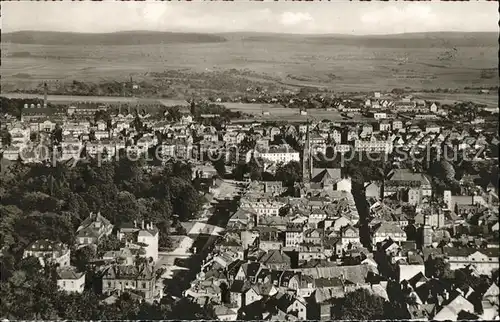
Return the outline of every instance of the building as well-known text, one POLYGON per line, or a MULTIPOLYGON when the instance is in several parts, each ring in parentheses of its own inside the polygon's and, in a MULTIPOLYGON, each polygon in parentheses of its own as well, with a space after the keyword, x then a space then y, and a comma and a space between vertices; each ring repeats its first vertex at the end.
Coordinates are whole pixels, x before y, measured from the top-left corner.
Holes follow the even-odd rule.
POLYGON ((84 220, 77 230, 76 238, 78 244, 82 245, 95 244, 99 241, 99 239, 112 233, 113 227, 109 220, 108 220, 99 213, 92 213, 84 220))
POLYGON ((453 248, 449 247, 443 249, 444 254, 447 261, 450 265, 450 269, 454 270, 466 267, 471 265, 479 274, 491 275, 492 271, 499 269, 499 248, 476 249, 474 248, 453 248))
POLYGON ((354 145, 354 150, 360 152, 370 152, 387 153, 391 153, 393 149, 393 142, 389 139, 377 138, 374 134, 368 139, 359 139, 355 140, 354 145))
POLYGON ((143 220, 140 226, 135 221, 133 225, 127 224, 122 226, 118 232, 118 239, 122 240, 124 239, 130 242, 135 243, 143 248, 145 252, 142 256, 148 258, 152 258, 155 263, 158 259, 158 251, 159 235, 159 231, 155 225, 150 222, 145 224, 143 220))
POLYGON ((390 238, 392 240, 397 243, 399 243, 406 240, 406 234, 398 225, 388 222, 383 222, 376 226, 373 232, 373 243, 376 244, 390 238))
POLYGON ((216 316, 218 320, 223 321, 236 321, 238 316, 238 312, 237 308, 235 308, 229 305, 223 304, 219 305, 214 306, 214 311, 216 316))
POLYGON ((387 113, 383 112, 369 112, 370 116, 377 120, 386 119, 387 117, 387 113))
POLYGON ((303 230, 302 225, 298 224, 289 224, 286 229, 285 236, 285 246, 288 247, 294 247, 299 245, 299 244, 303 243, 304 239, 303 230))
POLYGON ((85 273, 81 272, 78 272, 76 268, 71 266, 62 267, 57 269, 57 285, 60 290, 68 292, 83 293, 85 285, 85 273))
POLYGON ((70 250, 67 245, 60 242, 53 241, 46 239, 36 241, 30 245, 24 250, 23 257, 24 258, 31 256, 38 258, 42 267, 47 263, 50 262, 54 264, 58 264, 60 268, 61 267, 70 266, 70 250))
POLYGON ((359 230, 356 228, 350 225, 346 226, 345 226, 340 229, 340 234, 341 246, 343 250, 347 250, 356 246, 357 246, 361 245, 360 240, 359 234, 359 230))
POLYGON ((147 264, 143 264, 141 265, 114 265, 108 268, 102 278, 102 290, 103 294, 109 294, 116 293, 120 294, 126 291, 131 291, 141 296, 145 300, 149 302, 163 298, 163 286, 161 283, 157 286, 157 282, 153 268, 153 267, 147 264))
POLYGON ((432 192, 432 188, 430 180, 425 174, 413 172, 408 169, 393 169, 388 175, 384 182, 383 189, 384 198, 393 195, 398 192, 406 191, 411 188, 419 190, 419 194, 420 198, 427 196, 431 196, 432 192))
POLYGON ((265 160, 276 163, 282 163, 286 164, 292 161, 300 162, 300 154, 287 145, 277 145, 271 146, 267 150, 263 151, 255 151, 254 154, 255 157, 259 157, 265 160))
POLYGON ((67 108, 67 114, 71 116, 83 117, 96 115, 95 114, 96 112, 101 111, 106 111, 107 107, 103 105, 93 104, 82 103, 77 106, 72 105, 67 108))
POLYGON ((231 304, 235 305, 238 309, 246 306, 259 300, 262 298, 256 291, 253 287, 251 283, 245 280, 235 280, 232 284, 230 288, 230 298, 231 304))
POLYGON ((392 130, 399 130, 403 128, 403 122, 400 120, 393 120, 392 123, 392 130))
POLYGON ((391 130, 391 123, 389 121, 383 120, 385 121, 381 121, 379 125, 379 129, 382 133, 382 131, 386 131, 387 132, 391 130))

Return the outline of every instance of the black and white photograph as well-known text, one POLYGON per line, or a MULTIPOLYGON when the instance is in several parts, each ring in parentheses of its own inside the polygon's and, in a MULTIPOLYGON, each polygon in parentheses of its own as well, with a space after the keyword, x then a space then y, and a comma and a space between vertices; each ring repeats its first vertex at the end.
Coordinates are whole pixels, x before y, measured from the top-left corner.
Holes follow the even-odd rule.
POLYGON ((497 1, 138 1, 1 1, 0 131, 0 321, 26 320, 183 320, 258 321, 401 320, 424 321, 499 320, 499 5, 497 1))

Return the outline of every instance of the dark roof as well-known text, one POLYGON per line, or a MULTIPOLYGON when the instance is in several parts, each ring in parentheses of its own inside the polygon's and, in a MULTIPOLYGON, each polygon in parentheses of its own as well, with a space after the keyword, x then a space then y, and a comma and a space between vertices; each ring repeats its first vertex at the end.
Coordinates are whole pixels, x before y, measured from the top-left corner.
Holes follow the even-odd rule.
POLYGON ((262 268, 264 269, 261 269, 257 275, 257 278, 262 279, 260 278, 265 278, 266 276, 270 276, 271 274, 271 270, 266 268, 262 268))
POLYGON ((280 270, 275 270, 271 271, 271 281, 274 285, 274 282, 279 283, 280 279, 281 276, 284 272, 280 270))
POLYGON ((450 247, 446 247, 442 249, 446 255, 452 257, 466 257, 476 252, 479 252, 489 257, 494 257, 498 258, 499 253, 499 249, 497 248, 475 249, 477 248, 464 248, 450 247))
POLYGON ((86 273, 78 272, 76 268, 71 266, 67 266, 69 267, 62 267, 57 269, 57 273, 58 279, 78 279, 82 277, 86 273))
POLYGON ((30 251, 41 252, 46 252, 63 251, 67 249, 68 249, 66 245, 60 242, 48 240, 49 239, 46 239, 42 240, 38 240, 32 243, 26 250, 30 251))
POLYGON ((130 265, 115 265, 107 269, 103 279, 135 279, 150 280, 154 278, 152 267, 146 264, 140 266, 130 265))
POLYGON ((343 284, 340 278, 332 277, 334 278, 325 278, 321 277, 316 279, 314 284, 316 288, 332 287, 339 286, 343 286, 343 284))
POLYGON ((238 293, 243 293, 250 289, 251 288, 251 284, 247 281, 241 280, 234 280, 232 284, 230 290, 231 292, 238 293))
POLYGON ((301 274, 296 272, 290 271, 284 271, 280 278, 280 286, 283 286, 283 283, 288 283, 293 276, 301 274))
POLYGON ((265 265, 272 264, 282 264, 282 263, 286 264, 290 264, 291 261, 289 256, 279 250, 269 250, 269 251, 259 258, 259 262, 260 262, 265 265))

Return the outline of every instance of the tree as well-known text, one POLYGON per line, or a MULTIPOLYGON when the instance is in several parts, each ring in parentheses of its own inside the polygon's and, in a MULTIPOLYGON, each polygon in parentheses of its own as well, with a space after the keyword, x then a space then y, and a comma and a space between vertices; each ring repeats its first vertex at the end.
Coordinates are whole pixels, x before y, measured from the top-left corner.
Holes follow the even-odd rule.
POLYGON ((0 250, 4 247, 8 247, 16 242, 14 236, 15 232, 14 229, 16 220, 20 219, 22 215, 22 211, 18 207, 11 205, 3 206, 5 205, 0 205, 0 250))
POLYGON ((261 180, 262 178, 263 167, 262 164, 263 164, 262 160, 258 160, 254 157, 253 156, 248 164, 248 172, 251 180, 261 180))
POLYGON ((110 234, 110 235, 105 236, 99 240, 97 247, 99 256, 100 255, 101 257, 105 252, 110 251, 119 250, 120 248, 125 246, 124 242, 120 241, 114 234, 110 234))
POLYGON ((212 164, 216 170, 219 176, 222 178, 225 176, 226 172, 225 164, 224 160, 223 155, 219 153, 220 154, 213 155, 211 159, 213 160, 212 163, 212 164))
POLYGON ((337 319, 346 320, 371 320, 382 319, 384 316, 384 300, 382 297, 375 295, 364 289, 359 289, 355 291, 347 294, 342 302, 337 319))
POLYGON ((88 264, 91 260, 96 258, 96 249, 92 246, 86 246, 76 249, 77 250, 71 252, 71 261, 72 265, 76 267, 80 272, 85 272, 88 264))
POLYGON ((499 283, 500 285, 499 278, 499 269, 496 269, 492 271, 492 273, 491 277, 492 281, 498 285, 499 283))
POLYGON ((445 260, 444 259, 439 257, 435 258, 430 257, 427 261, 425 266, 426 276, 439 278, 439 279, 447 277, 449 277, 451 272, 450 269, 449 263, 445 262, 445 260))
POLYGON ((282 181, 285 186, 289 187, 294 185, 294 183, 300 181, 302 177, 302 168, 300 163, 296 161, 292 161, 284 165, 280 165, 276 171, 276 176, 275 174, 276 180, 282 181))

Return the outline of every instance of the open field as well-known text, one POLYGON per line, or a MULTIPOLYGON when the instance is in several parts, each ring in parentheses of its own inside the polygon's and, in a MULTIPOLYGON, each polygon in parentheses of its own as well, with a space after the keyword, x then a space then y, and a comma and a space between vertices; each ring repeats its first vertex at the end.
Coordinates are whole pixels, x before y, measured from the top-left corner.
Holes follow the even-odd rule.
POLYGON ((415 95, 422 99, 439 101, 439 102, 447 104, 452 104, 455 102, 465 101, 469 101, 480 104, 485 104, 489 108, 498 107, 498 91, 492 91, 488 94, 468 93, 415 93, 415 95))
POLYGON ((152 78, 149 73, 167 70, 183 70, 191 72, 207 72, 234 69, 251 71, 255 74, 246 76, 249 80, 294 87, 303 86, 323 87, 336 91, 354 91, 387 90, 397 87, 409 87, 417 89, 444 88, 462 88, 466 86, 498 86, 497 35, 493 34, 495 41, 482 44, 438 38, 432 40, 394 41, 371 39, 340 40, 321 37, 302 39, 298 35, 292 40, 283 38, 228 36, 227 41, 211 43, 176 43, 165 45, 146 44, 140 45, 49 45, 9 43, 1 42, 2 58, 1 72, 4 91, 11 91, 21 88, 33 87, 43 81, 51 82, 76 80, 83 81, 128 80, 131 75, 137 80, 152 78))

